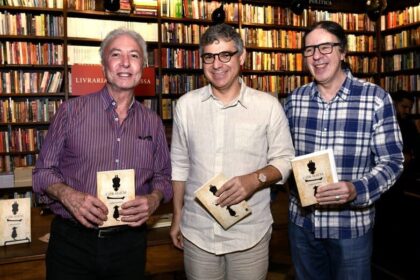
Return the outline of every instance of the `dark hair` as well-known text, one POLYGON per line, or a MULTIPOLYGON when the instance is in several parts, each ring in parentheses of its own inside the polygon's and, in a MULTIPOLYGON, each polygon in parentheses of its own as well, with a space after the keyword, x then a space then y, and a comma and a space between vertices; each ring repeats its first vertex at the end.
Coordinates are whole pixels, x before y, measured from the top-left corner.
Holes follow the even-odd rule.
MULTIPOLYGON (((340 51, 342 52, 346 52, 347 50, 347 37, 344 30, 341 25, 333 21, 320 21, 315 23, 311 26, 309 28, 305 33, 303 37, 303 48, 305 48, 306 40, 307 35, 316 29, 323 29, 332 34, 337 38, 340 44, 340 51)), ((341 68, 345 70, 347 69, 351 71, 350 66, 346 61, 341 61, 341 68)))
POLYGON ((244 45, 241 37, 237 31, 231 26, 227 24, 223 23, 221 24, 217 24, 209 27, 203 34, 200 39, 200 56, 203 52, 203 47, 211 44, 216 41, 223 40, 228 42, 233 40, 239 55, 243 53, 244 45))
POLYGON ((406 99, 412 102, 414 102, 414 96, 407 91, 403 90, 399 90, 393 94, 392 93, 392 98, 396 104, 400 102, 404 100, 402 99, 406 99))

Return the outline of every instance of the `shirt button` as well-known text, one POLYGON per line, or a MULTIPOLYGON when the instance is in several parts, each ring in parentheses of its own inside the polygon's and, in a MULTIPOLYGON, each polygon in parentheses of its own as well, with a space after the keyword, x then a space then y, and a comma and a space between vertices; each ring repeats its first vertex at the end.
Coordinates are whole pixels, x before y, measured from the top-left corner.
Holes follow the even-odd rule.
POLYGON ((115 162, 118 163, 119 163, 119 159, 116 159, 115 162))
POLYGON ((119 138, 117 138, 118 143, 121 139, 119 138))
POLYGON ((112 102, 112 105, 115 106, 116 104, 116 102, 112 102))
POLYGON ((118 120, 117 116, 115 119, 114 117, 114 121, 118 121, 118 120))

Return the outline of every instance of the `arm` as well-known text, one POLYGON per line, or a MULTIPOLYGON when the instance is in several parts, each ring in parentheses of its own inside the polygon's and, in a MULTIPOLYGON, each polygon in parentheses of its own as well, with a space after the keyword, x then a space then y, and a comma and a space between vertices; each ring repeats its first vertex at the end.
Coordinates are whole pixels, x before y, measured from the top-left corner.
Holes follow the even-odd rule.
POLYGON ((43 201, 47 203, 61 203, 70 213, 70 214, 82 224, 90 228, 101 224, 106 220, 107 210, 106 206, 97 198, 87 194, 78 191, 66 184, 59 167, 66 139, 67 131, 69 123, 69 114, 68 103, 64 103, 59 108, 49 129, 39 156, 33 176, 33 187, 36 192, 41 194, 43 201))
POLYGON ((362 177, 349 182, 340 182, 324 186, 318 188, 317 198, 320 204, 341 204, 350 202, 352 206, 363 207, 371 205, 386 191, 394 184, 401 173, 403 168, 402 142, 399 127, 395 115, 393 106, 388 94, 375 105, 375 113, 370 148, 373 158, 374 164, 369 172, 362 177))
POLYGON ((53 199, 60 201, 66 208, 80 223, 89 228, 92 228, 98 225, 102 225, 104 220, 106 221, 108 212, 107 208, 104 203, 97 198, 85 193, 80 192, 74 189, 69 186, 62 183, 58 183, 47 187, 46 193, 53 199))
POLYGON ((182 234, 180 230, 181 217, 182 213, 182 208, 184 203, 185 183, 184 181, 173 181, 172 183, 174 192, 173 203, 173 215, 170 233, 171 238, 174 246, 180 249, 183 249, 183 239, 182 234))
POLYGON ((284 183, 287 179, 291 170, 291 165, 290 161, 294 156, 295 152, 293 146, 288 121, 282 108, 277 100, 271 103, 271 108, 268 106, 264 107, 268 110, 271 110, 269 121, 267 128, 266 138, 260 140, 268 142, 267 159, 267 165, 246 175, 234 177, 224 184, 216 193, 219 197, 218 202, 221 206, 234 205, 250 197, 257 191, 274 183, 284 183), (263 173, 266 177, 266 181, 263 185, 258 179, 258 174, 263 173))
POLYGON ((217 203, 222 207, 237 204, 246 199, 253 195, 252 194, 281 180, 282 180, 282 175, 280 171, 273 166, 269 165, 252 173, 240 176, 233 177, 224 184, 215 194, 220 197, 217 199, 217 203), (266 182, 261 182, 258 178, 258 174, 263 174, 266 178, 266 182))

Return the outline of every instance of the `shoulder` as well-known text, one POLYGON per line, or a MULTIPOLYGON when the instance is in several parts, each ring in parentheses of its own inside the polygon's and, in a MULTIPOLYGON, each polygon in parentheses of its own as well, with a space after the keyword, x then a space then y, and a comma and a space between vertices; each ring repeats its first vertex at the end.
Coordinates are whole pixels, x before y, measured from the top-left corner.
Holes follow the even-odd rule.
POLYGON ((279 103, 278 98, 274 95, 263 91, 257 90, 247 86, 245 89, 245 96, 244 96, 248 102, 252 102, 253 105, 259 105, 257 104, 266 105, 271 104, 275 105, 279 103))
POLYGON ((392 103, 390 94, 381 87, 373 83, 357 78, 353 78, 352 83, 350 94, 351 96, 362 99, 366 101, 370 101, 375 103, 380 106, 386 103, 392 103))
POLYGON ((184 106, 195 104, 202 101, 208 94, 208 86, 204 86, 204 87, 199 88, 188 92, 181 96, 177 101, 176 106, 178 107, 179 105, 184 106))

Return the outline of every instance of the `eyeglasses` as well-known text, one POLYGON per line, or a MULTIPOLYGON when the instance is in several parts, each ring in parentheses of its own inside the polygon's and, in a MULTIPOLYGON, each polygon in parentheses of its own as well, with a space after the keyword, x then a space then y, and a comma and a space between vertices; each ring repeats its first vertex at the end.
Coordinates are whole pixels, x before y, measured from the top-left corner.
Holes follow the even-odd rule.
POLYGON ((234 52, 225 51, 218 53, 212 54, 214 53, 205 53, 201 55, 201 56, 203 63, 207 64, 211 64, 215 61, 215 57, 217 56, 220 62, 225 63, 229 62, 231 59, 231 57, 238 53, 238 50, 234 52))
POLYGON ((314 55, 315 53, 315 49, 319 49, 317 50, 322 54, 328 54, 332 53, 333 49, 333 47, 341 45, 341 43, 337 43, 327 42, 329 43, 324 43, 316 45, 306 46, 304 49, 303 53, 304 57, 310 57, 314 55))

